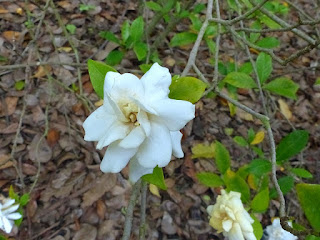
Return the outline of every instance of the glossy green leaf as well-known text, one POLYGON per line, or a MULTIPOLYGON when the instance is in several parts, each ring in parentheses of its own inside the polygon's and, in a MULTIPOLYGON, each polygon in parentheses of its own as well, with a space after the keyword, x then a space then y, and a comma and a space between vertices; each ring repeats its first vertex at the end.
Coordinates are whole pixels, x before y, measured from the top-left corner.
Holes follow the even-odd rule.
POLYGON ((230 165, 230 157, 229 152, 225 147, 225 146, 218 141, 216 141, 215 144, 215 162, 217 167, 220 172, 221 173, 223 174, 229 169, 230 165))
POLYGON ((143 73, 145 73, 151 68, 152 64, 142 64, 140 65, 139 66, 139 67, 143 73))
POLYGON ((209 172, 200 172, 202 173, 197 173, 196 176, 200 183, 208 187, 219 187, 224 185, 224 183, 222 179, 216 174, 209 172))
POLYGON ((195 33, 187 32, 183 32, 181 33, 175 34, 173 38, 171 39, 170 44, 171 47, 182 46, 194 43, 195 42, 197 38, 197 34, 195 33))
POLYGON ((271 167, 272 169, 271 163, 270 161, 262 159, 255 159, 250 162, 250 163, 247 170, 248 172, 253 174, 259 177, 267 173, 271 172, 271 167))
POLYGON ((252 64, 249 62, 245 62, 247 63, 242 64, 238 70, 238 71, 249 75, 250 74, 252 73, 253 69, 252 64))
POLYGON ((19 91, 23 90, 25 86, 25 82, 26 81, 22 80, 15 83, 15 89, 19 91))
POLYGON ((192 158, 214 158, 215 154, 215 144, 213 143, 209 144, 211 145, 199 144, 195 145, 191 150, 192 150, 192 158))
POLYGON ((123 42, 126 42, 127 38, 128 39, 130 35, 130 25, 127 19, 126 22, 125 20, 121 27, 121 34, 123 42))
POLYGON ((235 143, 239 144, 238 145, 243 147, 248 145, 247 141, 241 136, 235 136, 233 139, 235 143))
POLYGON ((259 78, 259 79, 262 85, 267 79, 268 79, 272 71, 272 60, 271 56, 263 52, 259 54, 256 61, 256 65, 259 78))
POLYGON ((169 98, 174 99, 180 100, 184 100, 188 101, 192 103, 196 103, 202 96, 207 86, 205 83, 198 79, 193 77, 179 77, 181 78, 174 79, 171 84, 169 88, 170 89, 169 98))
POLYGON ((158 167, 155 167, 152 174, 147 174, 143 176, 142 177, 143 180, 147 181, 147 182, 155 185, 161 189, 166 190, 167 188, 167 187, 164 180, 163 170, 157 166, 158 167))
POLYGON ((255 81, 248 75, 244 73, 240 72, 231 72, 225 77, 223 81, 232 85, 238 88, 246 88, 248 89, 257 87, 255 81))
POLYGON ((114 66, 118 64, 120 64, 120 63, 122 60, 124 56, 124 53, 122 51, 116 50, 114 50, 110 52, 105 60, 106 64, 111 65, 109 66, 114 66))
POLYGON ((154 11, 161 11, 162 9, 161 5, 158 4, 158 3, 151 1, 149 1, 145 3, 148 8, 154 11))
POLYGON ((120 44, 120 40, 116 37, 116 35, 109 31, 101 31, 99 34, 99 36, 109 41, 114 42, 118 44, 120 44))
POLYGON ((269 205, 269 192, 268 187, 257 194, 253 199, 251 203, 251 207, 253 211, 257 212, 262 213, 266 211, 269 205))
MULTIPOLYGON (((293 188, 294 184, 294 178, 291 176, 286 176, 278 179, 278 183, 282 192, 284 195, 288 193, 293 188)), ((276 188, 272 188, 270 192, 270 198, 276 198, 278 195, 275 189, 276 188)))
POLYGON ((147 53, 148 49, 147 44, 146 44, 142 42, 136 42, 133 49, 139 61, 143 60, 147 55, 147 53))
POLYGON ((249 129, 247 135, 248 133, 248 142, 252 142, 255 137, 255 131, 251 128, 249 129))
POLYGON ((320 237, 317 237, 313 235, 308 235, 305 240, 320 240, 320 237))
POLYGON ((103 89, 105 77, 107 73, 107 72, 111 71, 116 72, 116 70, 110 66, 107 65, 103 63, 95 61, 90 59, 89 61, 88 59, 88 69, 91 81, 92 84, 95 91, 100 98, 103 99, 104 95, 104 93, 103 89))
POLYGON ((227 191, 233 191, 240 192, 241 194, 241 200, 244 202, 242 203, 247 203, 250 199, 250 190, 248 185, 244 179, 240 176, 236 174, 230 170, 229 170, 225 172, 227 173, 225 175, 224 173, 223 179, 227 187, 227 191))
POLYGON ((21 197, 19 202, 22 207, 26 205, 28 204, 26 203, 28 203, 30 199, 30 195, 26 193, 27 194, 23 194, 21 197))
MULTIPOLYGON (((260 33, 250 33, 249 37, 249 41, 253 43, 257 41, 260 36, 260 33)), ((261 24, 259 20, 257 20, 253 22, 251 26, 252 29, 258 29, 258 30, 262 29, 262 28, 261 24)))
POLYGON ((292 168, 290 171, 297 176, 303 178, 313 178, 313 176, 310 172, 305 169, 301 168, 292 168))
POLYGON ((307 131, 303 130, 295 130, 286 136, 286 137, 281 140, 276 149, 276 154, 277 162, 278 164, 282 164, 287 161, 292 157, 296 155, 303 150, 306 146, 308 142, 309 137, 309 133, 307 131))
POLYGON ((139 16, 141 17, 136 18, 132 23, 130 29, 130 35, 132 38, 134 43, 135 42, 141 41, 144 33, 144 24, 143 17, 139 16))
POLYGON ((273 37, 266 37, 262 39, 257 42, 256 45, 260 47, 267 48, 275 48, 279 46, 280 45, 280 41, 277 38, 273 37))
POLYGON ((76 27, 74 24, 67 24, 66 27, 67 31, 71 34, 75 34, 77 28, 76 27))
POLYGON ((320 196, 320 185, 318 184, 308 184, 302 183, 296 185, 296 189, 299 201, 304 212, 310 224, 314 230, 319 231, 320 231, 320 200, 319 202, 320 196))
MULTIPOLYGON (((251 214, 251 216, 254 220, 253 225, 252 223, 253 230, 254 236, 255 234, 256 239, 262 239, 263 234, 263 230, 262 226, 260 222, 254 215, 255 214, 251 214)), ((274 238, 273 240, 275 240, 274 238)))
POLYGON ((284 77, 280 77, 275 79, 263 86, 263 89, 270 91, 272 93, 277 94, 281 96, 287 97, 292 99, 296 99, 296 93, 299 88, 299 85, 295 83, 290 79, 284 77))

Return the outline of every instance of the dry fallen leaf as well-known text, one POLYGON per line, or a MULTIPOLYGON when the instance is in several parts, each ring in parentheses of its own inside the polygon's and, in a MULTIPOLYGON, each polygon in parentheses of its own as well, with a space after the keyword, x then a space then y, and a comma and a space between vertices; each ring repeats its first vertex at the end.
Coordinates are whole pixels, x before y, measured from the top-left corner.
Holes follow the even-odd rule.
POLYGON ((47 136, 47 139, 48 145, 52 147, 53 146, 57 143, 60 138, 60 134, 59 131, 58 131, 55 129, 49 129, 47 136))
POLYGON ((11 115, 15 112, 17 104, 19 98, 17 97, 6 97, 4 101, 0 101, 0 117, 6 116, 10 116, 11 115))
POLYGON ((19 39, 21 33, 16 31, 7 31, 3 32, 2 36, 8 41, 13 42, 11 41, 15 41, 19 39))
POLYGON ((93 104, 97 107, 99 107, 103 105, 103 99, 101 99, 93 104))
POLYGON ((107 209, 105 204, 104 201, 103 202, 100 198, 97 202, 97 213, 100 219, 103 220, 104 220, 106 211, 107 209))
POLYGON ((4 9, 1 5, 0 8, 0 14, 4 14, 10 12, 6 9, 4 9))
POLYGON ((51 72, 52 68, 50 65, 46 65, 42 66, 43 65, 39 66, 36 72, 33 76, 35 78, 41 78, 45 76, 46 76, 46 74, 51 72))
POLYGON ((278 101, 281 113, 288 119, 290 120, 292 117, 292 113, 289 108, 289 107, 285 101, 281 99, 278 100, 278 101))

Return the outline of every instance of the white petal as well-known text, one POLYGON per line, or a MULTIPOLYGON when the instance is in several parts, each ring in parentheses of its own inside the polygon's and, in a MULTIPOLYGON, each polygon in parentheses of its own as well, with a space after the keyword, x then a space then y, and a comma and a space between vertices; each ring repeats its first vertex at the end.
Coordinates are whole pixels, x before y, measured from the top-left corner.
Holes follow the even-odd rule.
POLYGON ((229 239, 230 240, 245 240, 243 235, 239 224, 238 223, 234 223, 232 228, 231 229, 227 234, 227 235, 229 239))
POLYGON ((106 172, 117 173, 121 171, 127 164, 132 157, 136 154, 137 150, 138 149, 127 149, 123 148, 118 145, 118 142, 114 143, 112 143, 108 148, 102 161, 100 165, 100 168, 102 172, 106 172))
POLYGON ((104 86, 104 98, 106 98, 106 95, 110 95, 110 94, 115 82, 115 79, 121 76, 121 74, 116 72, 109 71, 106 75, 105 77, 104 86))
POLYGON ((5 209, 7 210, 2 211, 3 214, 6 215, 15 211, 19 208, 19 207, 18 203, 17 205, 14 205, 9 208, 5 209))
POLYGON ((130 160, 129 169, 129 178, 132 183, 134 183, 140 179, 143 175, 149 174, 153 172, 153 168, 146 168, 139 164, 139 162, 136 157, 134 157, 130 160))
POLYGON ((1 206, 0 204, 0 208, 3 209, 8 207, 12 205, 13 203, 14 205, 15 200, 13 199, 6 199, 4 204, 1 206))
POLYGON ((181 143, 181 139, 183 135, 180 131, 170 131, 171 138, 173 151, 173 155, 178 158, 183 158, 184 156, 184 154, 182 150, 181 143))
POLYGON ((128 134, 129 130, 129 126, 120 122, 115 122, 115 123, 111 125, 107 132, 99 141, 97 145, 97 149, 101 149, 106 146, 107 146, 117 140, 122 139, 128 134))
POLYGON ((222 224, 224 231, 229 232, 232 227, 232 223, 234 223, 230 220, 226 220, 222 222, 222 224))
POLYGON ((172 148, 171 139, 170 133, 167 127, 157 122, 151 122, 151 131, 149 136, 143 143, 140 147, 137 153, 137 157, 139 162, 143 167, 148 168, 153 168, 157 166, 162 167, 166 166, 170 161, 172 152, 172 148))
POLYGON ((138 113, 137 118, 138 121, 145 132, 146 136, 149 136, 151 131, 151 127, 150 122, 148 118, 148 116, 145 112, 140 110, 138 113))
MULTIPOLYGON (((243 232, 244 236, 245 239, 248 240, 257 240, 253 232, 243 232)), ((288 240, 293 240, 295 239, 285 238, 283 239, 288 240)))
POLYGON ((5 232, 9 234, 11 232, 13 225, 12 221, 9 221, 8 219, 4 217, 3 220, 4 228, 5 232))
POLYGON ((166 124, 170 131, 177 131, 181 129, 191 120, 195 117, 195 106, 189 102, 180 100, 166 99, 167 100, 162 100, 152 103, 152 106, 158 114, 159 118, 166 124))
POLYGON ((125 148, 135 148, 139 147, 144 140, 146 136, 144 131, 141 126, 137 126, 119 143, 119 146, 125 148))
POLYGON ((141 79, 142 82, 145 90, 145 95, 146 99, 154 100, 159 99, 167 98, 169 93, 169 87, 171 83, 171 76, 168 69, 160 66, 158 63, 154 63, 147 73, 145 73, 141 79))
POLYGON ((21 218, 23 216, 19 213, 12 213, 8 215, 7 216, 8 219, 16 220, 21 218))
POLYGON ((84 121, 83 126, 85 133, 84 140, 89 141, 97 141, 101 139, 107 132, 107 131, 111 125, 112 124, 113 124, 116 118, 114 115, 107 114, 103 106, 102 106, 97 109, 84 121))

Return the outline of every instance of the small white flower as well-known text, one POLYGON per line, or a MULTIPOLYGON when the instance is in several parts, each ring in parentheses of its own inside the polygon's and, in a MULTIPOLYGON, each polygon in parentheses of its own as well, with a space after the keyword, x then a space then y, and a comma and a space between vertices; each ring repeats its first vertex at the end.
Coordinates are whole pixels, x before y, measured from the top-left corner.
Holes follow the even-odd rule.
MULTIPOLYGON (((297 240, 298 238, 294 235, 287 231, 283 229, 280 223, 280 219, 278 218, 277 218, 273 220, 272 225, 267 226, 265 232, 267 235, 267 239, 270 240, 297 240)), ((292 226, 292 223, 290 222, 287 223, 291 226, 292 226)))
POLYGON ((113 72, 107 72, 104 85, 104 103, 87 118, 83 124, 85 131, 85 135, 84 139, 87 141, 98 141, 97 148, 101 149, 106 146, 108 146, 106 153, 99 168, 104 172, 118 173, 130 162, 129 171, 129 177, 132 182, 136 182, 140 177, 146 174, 151 173, 156 166, 163 167, 169 163, 172 154, 176 157, 180 158, 184 155, 181 148, 181 139, 182 135, 179 130, 185 126, 187 122, 194 118, 195 114, 195 106, 189 102, 180 100, 175 100, 168 98, 171 76, 168 69, 160 66, 156 62, 145 75, 140 79, 134 75, 129 73, 121 74, 113 72))
POLYGON ((15 212, 19 207, 18 203, 14 205, 15 201, 14 199, 6 198, 8 199, 4 199, 2 203, 0 203, 0 229, 1 229, 7 233, 10 233, 14 224, 14 220, 20 219, 22 217, 20 213, 15 212))
POLYGON ((215 204, 208 206, 207 211, 210 216, 210 225, 220 233, 222 232, 224 236, 231 240, 256 240, 253 230, 252 224, 254 221, 250 216, 243 206, 240 193, 231 191, 229 194, 225 190, 221 190, 221 195, 218 196, 215 204))

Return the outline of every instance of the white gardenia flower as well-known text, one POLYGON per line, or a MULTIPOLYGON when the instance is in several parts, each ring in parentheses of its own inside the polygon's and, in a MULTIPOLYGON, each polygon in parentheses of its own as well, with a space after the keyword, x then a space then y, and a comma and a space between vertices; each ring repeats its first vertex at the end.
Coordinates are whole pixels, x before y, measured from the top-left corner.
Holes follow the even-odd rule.
MULTIPOLYGON (((278 218, 277 218, 273 220, 272 225, 267 226, 265 232, 267 234, 266 239, 271 240, 297 240, 298 238, 298 237, 283 229, 280 223, 280 219, 278 218)), ((287 223, 291 226, 292 226, 292 223, 290 222, 287 223)))
POLYGON ((14 220, 20 219, 22 217, 20 213, 15 212, 19 207, 18 203, 17 205, 16 203, 14 206, 15 200, 10 198, 5 198, 0 205, 0 229, 1 229, 7 233, 10 233, 12 229, 14 224, 14 220))
POLYGON ((132 74, 127 73, 123 74, 112 72, 106 74, 104 86, 104 103, 87 118, 83 124, 85 132, 84 140, 89 141, 98 141, 97 148, 101 149, 106 146, 109 146, 99 168, 104 172, 118 173, 130 162, 129 171, 129 177, 132 182, 136 182, 140 177, 146 174, 151 173, 156 166, 163 167, 169 163, 172 154, 179 159, 184 156, 181 146, 181 139, 182 135, 179 130, 183 128, 187 122, 194 118, 195 114, 195 106, 189 102, 180 100, 175 100, 168 98, 171 76, 168 69, 160 66, 157 62, 150 69, 141 79, 132 74))
POLYGON ((208 206, 207 211, 210 216, 210 225, 220 233, 222 232, 224 236, 228 238, 228 240, 256 240, 253 230, 252 224, 254 221, 250 216, 243 206, 240 193, 231 191, 229 194, 225 190, 221 190, 221 195, 218 196, 214 205, 208 206))

